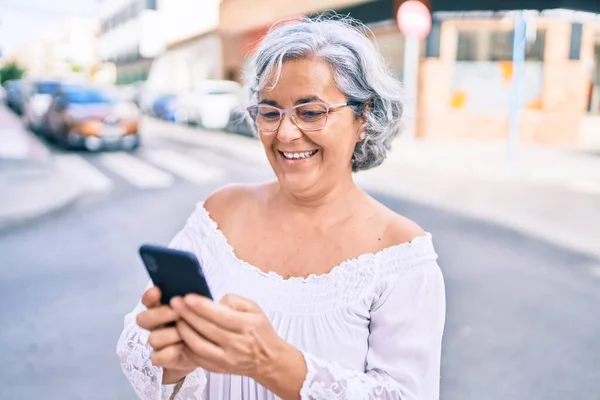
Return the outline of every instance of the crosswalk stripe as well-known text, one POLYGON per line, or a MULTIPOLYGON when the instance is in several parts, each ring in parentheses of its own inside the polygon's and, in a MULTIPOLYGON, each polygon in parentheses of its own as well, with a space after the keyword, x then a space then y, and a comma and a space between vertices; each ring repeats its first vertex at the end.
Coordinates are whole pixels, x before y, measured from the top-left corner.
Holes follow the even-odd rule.
POLYGON ((167 187, 173 184, 174 180, 172 175, 153 166, 133 156, 126 153, 106 153, 99 156, 99 159, 102 164, 116 174, 120 176, 133 185, 140 188, 156 188, 167 187))
POLYGON ((166 149, 144 150, 143 157, 154 164, 183 178, 195 184, 201 185, 216 182, 225 178, 225 172, 221 169, 200 161, 197 159, 183 154, 173 150, 166 149))
POLYGON ((63 171, 67 176, 75 181, 82 186, 85 190, 93 192, 105 192, 110 190, 113 186, 112 181, 98 169, 91 164, 82 157, 75 154, 59 154, 55 156, 55 162, 57 163, 57 167, 63 171))
POLYGON ((202 150, 190 150, 189 153, 191 156, 208 164, 226 164, 230 166, 232 170, 240 171, 245 174, 249 174, 260 178, 260 180, 264 180, 265 173, 271 175, 272 169, 268 167, 268 164, 264 165, 253 162, 230 155, 222 154, 204 149, 202 150))

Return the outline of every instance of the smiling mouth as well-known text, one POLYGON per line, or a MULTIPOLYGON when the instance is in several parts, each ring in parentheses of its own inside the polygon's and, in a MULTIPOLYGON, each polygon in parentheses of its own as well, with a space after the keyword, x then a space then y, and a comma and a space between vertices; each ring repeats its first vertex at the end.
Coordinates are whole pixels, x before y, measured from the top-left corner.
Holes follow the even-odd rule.
POLYGON ((307 159, 312 157, 319 152, 317 151, 319 150, 311 150, 313 151, 299 152, 283 152, 281 151, 279 152, 285 159, 290 160, 298 160, 307 159))

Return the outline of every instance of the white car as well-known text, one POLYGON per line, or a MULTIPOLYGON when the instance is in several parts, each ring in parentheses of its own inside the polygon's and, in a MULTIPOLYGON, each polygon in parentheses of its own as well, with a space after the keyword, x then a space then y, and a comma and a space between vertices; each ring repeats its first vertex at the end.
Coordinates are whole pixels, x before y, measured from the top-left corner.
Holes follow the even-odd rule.
POLYGON ((49 81, 35 81, 27 84, 27 97, 24 106, 23 118, 25 123, 28 128, 36 132, 43 128, 42 124, 44 115, 45 115, 52 101, 53 93, 60 87, 60 83, 57 81, 49 81))
POLYGON ((230 117, 233 111, 240 107, 241 102, 242 90, 241 86, 235 81, 221 80, 206 80, 198 83, 192 91, 178 96, 173 106, 176 122, 192 124, 206 129, 217 130, 224 130, 230 121, 230 117))

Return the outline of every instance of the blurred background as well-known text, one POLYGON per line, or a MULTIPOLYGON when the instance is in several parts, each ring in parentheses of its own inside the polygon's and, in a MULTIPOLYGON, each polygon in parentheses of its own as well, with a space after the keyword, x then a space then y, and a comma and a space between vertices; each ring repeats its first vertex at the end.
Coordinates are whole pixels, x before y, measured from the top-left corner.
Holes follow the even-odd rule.
POLYGON ((0 0, 0 399, 135 399, 114 352, 125 314, 133 308, 149 279, 136 253, 142 243, 166 244, 184 223, 198 201, 219 186, 232 182, 257 182, 273 177, 260 145, 244 115, 243 73, 248 59, 271 24, 283 18, 332 12, 349 15, 369 25, 380 53, 407 91, 407 128, 381 167, 355 175, 358 183, 387 206, 415 220, 433 234, 447 286, 448 310, 442 362, 442 399, 555 399, 600 400, 600 4, 595 0, 451 1, 335 0, 0 0))

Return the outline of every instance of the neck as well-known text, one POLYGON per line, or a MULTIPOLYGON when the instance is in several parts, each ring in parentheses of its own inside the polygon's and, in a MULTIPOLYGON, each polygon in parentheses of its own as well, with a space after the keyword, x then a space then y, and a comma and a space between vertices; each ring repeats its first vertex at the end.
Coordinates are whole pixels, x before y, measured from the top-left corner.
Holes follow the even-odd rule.
POLYGON ((299 216, 305 216, 311 218, 330 218, 339 215, 339 210, 351 209, 350 201, 362 198, 358 194, 362 193, 361 189, 356 185, 351 175, 346 179, 337 181, 336 184, 324 190, 311 191, 311 193, 293 193, 286 190, 278 183, 276 184, 275 195, 273 199, 273 206, 280 208, 299 216))

